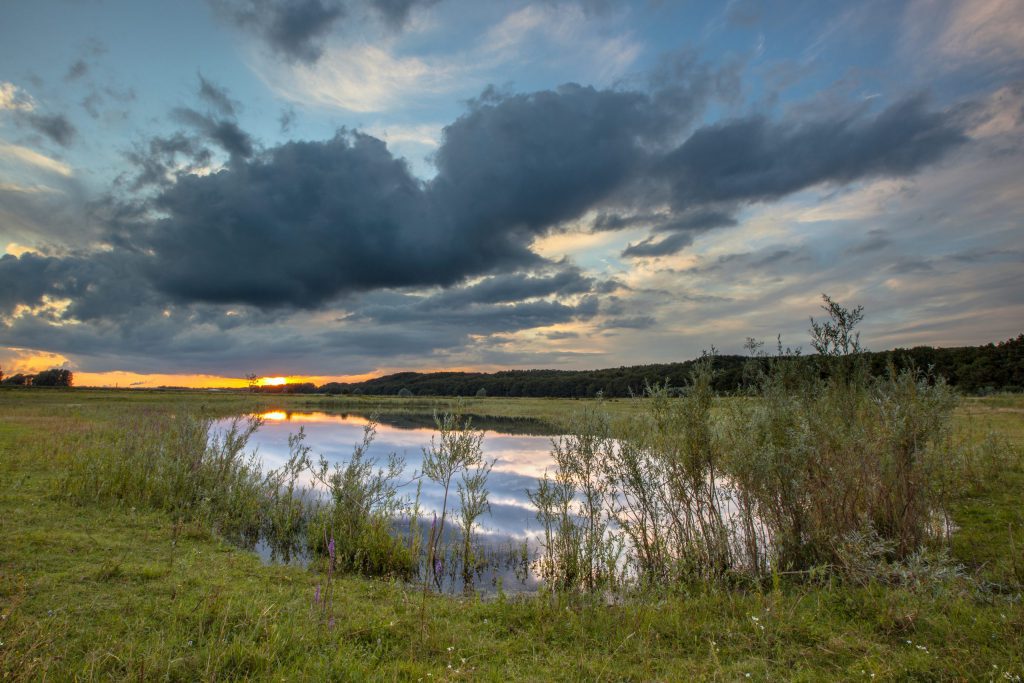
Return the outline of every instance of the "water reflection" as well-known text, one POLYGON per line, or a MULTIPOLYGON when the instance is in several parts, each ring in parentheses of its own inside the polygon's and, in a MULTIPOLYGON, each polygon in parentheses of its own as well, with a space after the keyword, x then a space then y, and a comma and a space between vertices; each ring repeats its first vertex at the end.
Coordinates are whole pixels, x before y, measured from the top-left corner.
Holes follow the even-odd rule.
MULTIPOLYGON (((487 485, 492 512, 481 519, 480 537, 495 542, 528 540, 539 531, 534 509, 527 498, 526 489, 536 487, 536 478, 554 467, 549 436, 503 433, 492 428, 497 424, 513 425, 521 430, 552 431, 540 423, 517 420, 504 423, 474 419, 473 427, 484 428, 483 452, 485 456, 496 460, 487 485)), ((322 455, 331 463, 346 463, 351 457, 354 446, 362 440, 363 430, 371 421, 367 416, 318 412, 294 412, 272 411, 263 414, 264 424, 251 438, 250 447, 255 447, 266 468, 278 468, 288 460, 288 437, 303 428, 313 456, 322 455)), ((404 416, 377 419, 376 436, 368 454, 383 463, 392 451, 405 459, 407 481, 421 469, 423 449, 436 434, 430 416, 404 416)), ((427 517, 441 509, 444 489, 424 478, 419 502, 427 517)), ((401 494, 411 499, 416 496, 416 484, 412 483, 399 490, 401 494)), ((307 473, 300 481, 304 486, 312 487, 312 479, 307 473)), ((450 513, 455 486, 448 499, 450 513)))

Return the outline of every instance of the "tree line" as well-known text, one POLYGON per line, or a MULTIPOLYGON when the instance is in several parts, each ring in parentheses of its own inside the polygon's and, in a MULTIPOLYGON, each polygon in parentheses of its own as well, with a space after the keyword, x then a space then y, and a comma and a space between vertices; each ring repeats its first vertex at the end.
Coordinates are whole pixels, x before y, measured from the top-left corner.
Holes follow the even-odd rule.
MULTIPOLYGON (((600 395, 611 399, 643 394, 646 386, 667 383, 671 387, 682 388, 688 384, 694 365, 699 359, 682 362, 629 366, 592 370, 511 370, 492 373, 455 372, 402 372, 355 383, 331 382, 318 387, 308 383, 275 387, 262 387, 262 392, 435 396, 477 396, 585 398, 600 395)), ((965 393, 978 394, 1008 391, 1024 391, 1024 333, 1015 338, 999 343, 968 347, 938 348, 923 346, 865 353, 873 374, 883 375, 891 364, 897 370, 913 367, 945 378, 948 383, 965 393)), ((749 384, 752 367, 768 362, 767 356, 714 355, 713 389, 719 394, 742 393, 749 384)), ((791 350, 781 350, 780 355, 794 355, 791 350)))
POLYGON ((0 385, 10 386, 69 387, 73 385, 73 374, 70 370, 63 368, 53 368, 35 374, 17 373, 6 377, 0 368, 0 385))

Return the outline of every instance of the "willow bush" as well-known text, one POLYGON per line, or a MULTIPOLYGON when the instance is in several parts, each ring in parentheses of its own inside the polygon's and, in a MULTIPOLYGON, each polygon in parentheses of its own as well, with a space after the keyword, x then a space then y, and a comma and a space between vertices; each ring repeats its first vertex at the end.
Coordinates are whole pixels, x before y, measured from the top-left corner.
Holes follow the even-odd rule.
POLYGON ((869 564, 893 576, 903 564, 928 565, 948 539, 950 501, 983 472, 992 472, 1002 450, 997 445, 974 447, 953 433, 951 417, 958 398, 942 378, 911 368, 872 377, 855 328, 863 316, 860 307, 849 311, 825 296, 826 321, 811 323, 813 357, 780 347, 774 358, 758 352, 745 372, 746 396, 718 401, 713 394, 714 356, 709 354, 696 363, 686 387, 653 386, 637 399, 636 415, 613 431, 600 413, 582 413, 570 425, 570 434, 552 444, 556 467, 530 494, 543 529, 541 574, 558 586, 590 591, 612 587, 613 566, 636 585, 673 585, 694 581, 720 581, 775 572, 850 571, 861 577, 869 564))

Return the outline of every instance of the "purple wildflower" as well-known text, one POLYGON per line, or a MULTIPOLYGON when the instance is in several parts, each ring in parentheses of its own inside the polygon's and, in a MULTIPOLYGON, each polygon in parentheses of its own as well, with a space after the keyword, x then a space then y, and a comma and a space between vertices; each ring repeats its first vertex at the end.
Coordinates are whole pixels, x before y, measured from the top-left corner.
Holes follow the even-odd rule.
POLYGON ((330 559, 333 565, 335 558, 335 540, 333 534, 328 544, 328 551, 330 559))
POLYGON ((443 563, 440 557, 435 557, 434 564, 434 570, 435 576, 440 576, 443 572, 443 563))
POLYGON ((321 587, 319 583, 316 587, 315 592, 314 600, 315 604, 319 604, 321 600, 321 587))

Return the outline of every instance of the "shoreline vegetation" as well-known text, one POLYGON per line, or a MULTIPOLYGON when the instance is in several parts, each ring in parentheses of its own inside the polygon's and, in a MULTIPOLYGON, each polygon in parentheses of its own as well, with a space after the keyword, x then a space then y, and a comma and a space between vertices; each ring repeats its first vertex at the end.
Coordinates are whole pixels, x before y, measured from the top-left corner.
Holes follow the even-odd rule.
POLYGON ((1024 673, 1024 511, 1024 397, 1008 394, 966 399, 930 370, 894 365, 876 373, 855 332, 862 310, 847 310, 825 298, 828 320, 812 323, 813 357, 750 342, 740 395, 720 396, 715 389, 716 357, 709 354, 692 365, 685 384, 648 384, 636 398, 575 400, 479 397, 454 402, 440 399, 66 390, 0 392, 0 673, 5 680, 224 679, 528 680, 833 679, 1019 680, 1024 673), (540 420, 558 432, 551 442, 554 467, 527 491, 542 527, 538 555, 525 559, 542 582, 536 595, 444 593, 446 574, 472 586, 478 524, 487 515, 489 460, 473 414, 508 421, 540 420), (213 418, 257 412, 269 399, 290 410, 366 407, 399 420, 431 414, 438 434, 425 449, 424 473, 408 473, 399 458, 371 459, 372 422, 347 462, 332 466, 299 431, 290 440, 291 458, 269 472, 245 446, 260 420, 238 419, 220 435, 210 431, 213 418), (429 518, 401 487, 421 474, 444 488, 445 504, 429 518), (269 538, 284 553, 309 553, 308 567, 264 565, 247 548, 269 538), (323 493, 314 505, 298 481, 310 474, 323 493), (394 533, 395 517, 407 519, 410 534, 394 533))

